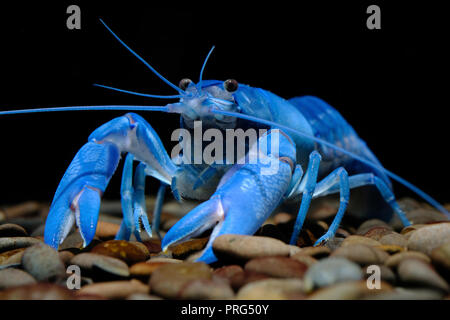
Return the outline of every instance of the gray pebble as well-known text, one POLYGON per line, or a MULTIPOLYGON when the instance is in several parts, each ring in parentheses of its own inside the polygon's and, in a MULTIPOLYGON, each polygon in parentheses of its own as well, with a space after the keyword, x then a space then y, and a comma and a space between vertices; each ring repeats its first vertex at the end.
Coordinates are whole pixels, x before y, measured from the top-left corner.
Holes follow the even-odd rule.
POLYGON ((58 254, 59 253, 49 246, 43 243, 39 243, 26 249, 23 255, 22 259, 22 263, 24 270, 31 274, 35 278, 39 281, 46 281, 53 280, 57 278, 65 275, 65 267, 58 254))

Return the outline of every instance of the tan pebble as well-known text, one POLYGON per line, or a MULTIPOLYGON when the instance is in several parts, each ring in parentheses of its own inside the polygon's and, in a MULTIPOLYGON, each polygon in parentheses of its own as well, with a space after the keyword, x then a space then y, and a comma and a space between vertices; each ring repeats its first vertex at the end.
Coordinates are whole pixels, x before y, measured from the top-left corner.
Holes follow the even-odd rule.
POLYGON ((447 269, 448 270, 450 270, 450 241, 441 246, 434 249, 433 250, 431 254, 431 258, 434 264, 441 266, 447 269))
POLYGON ((348 282, 344 282, 320 289, 312 293, 307 299, 314 300, 358 300, 375 293, 376 294, 383 292, 387 292, 392 290, 392 286, 387 283, 382 281, 380 285, 382 289, 376 290, 370 290, 367 285, 366 281, 352 281, 348 282))
POLYGON ((291 256, 291 257, 296 254, 300 252, 302 249, 299 247, 295 245, 288 245, 290 250, 290 252, 289 256, 291 256))
POLYGON ((374 247, 369 246, 360 244, 352 244, 354 245, 342 246, 334 251, 331 256, 334 257, 343 257, 362 265, 379 264, 383 264, 385 260, 389 257, 389 254, 381 250, 374 247))
POLYGON ((420 252, 412 251, 405 251, 407 252, 403 252, 397 253, 391 256, 385 261, 385 265, 388 267, 393 268, 397 267, 400 262, 406 259, 412 258, 419 259, 427 263, 431 262, 430 261, 430 258, 424 254, 420 252))
POLYGON ((161 257, 153 257, 146 261, 149 262, 159 262, 176 263, 182 263, 183 261, 183 260, 171 258, 161 257))
POLYGON ((168 263, 170 262, 140 262, 136 264, 135 264, 130 267, 130 274, 133 276, 149 276, 159 267, 168 263))
POLYGON ((382 245, 393 245, 402 247, 406 248, 408 243, 404 236, 398 233, 394 232, 383 236, 379 241, 382 245))
POLYGON ((283 212, 279 212, 281 213, 276 214, 273 219, 275 224, 281 224, 286 223, 293 219, 293 217, 291 214, 283 212))
POLYGON ((297 294, 303 294, 303 283, 300 279, 296 278, 291 279, 287 278, 288 279, 266 279, 252 282, 247 284, 240 289, 236 295, 236 299, 243 300, 281 300, 288 299, 290 295, 297 294))
POLYGON ((370 229, 364 234, 364 236, 378 241, 384 236, 393 232, 391 228, 389 227, 384 227, 378 226, 370 229))
POLYGON ((97 224, 96 235, 98 237, 101 239, 105 239, 112 238, 117 234, 120 228, 120 225, 113 223, 99 220, 97 224))
POLYGON ((39 283, 35 284, 16 287, 11 288, 0 292, 0 300, 72 300, 76 298, 74 291, 68 289, 58 285, 46 283, 39 283))
POLYGON ((75 256, 72 252, 68 251, 61 251, 59 252, 58 253, 60 258, 63 263, 67 265, 74 256, 75 256))
POLYGON ((378 241, 364 236, 356 235, 352 235, 346 238, 345 238, 341 245, 341 247, 344 247, 349 245, 358 244, 362 244, 370 246, 379 246, 382 244, 378 241))
POLYGON ((257 236, 251 236, 227 234, 216 238, 213 244, 213 248, 216 255, 224 255, 240 259, 249 259, 268 256, 289 256, 291 251, 290 247, 281 241, 273 238, 257 236))
POLYGON ((4 224, 0 224, 0 237, 24 237, 28 236, 28 235, 26 231, 22 226, 15 224, 8 223, 4 224))
POLYGON ((394 254, 405 251, 406 249, 407 248, 395 245, 383 245, 379 246, 373 247, 379 249, 388 253, 389 254, 394 254))
POLYGON ((64 264, 60 258, 58 252, 51 247, 43 243, 38 243, 26 249, 23 254, 22 259, 22 265, 25 271, 32 275, 36 280, 41 281, 46 281, 60 277, 64 276, 66 270, 64 264))
POLYGON ((399 278, 402 282, 436 288, 446 292, 450 289, 447 283, 429 264, 422 261, 418 259, 406 259, 401 261, 398 267, 397 271, 399 278))
POLYGON ((430 255, 433 250, 449 241, 450 237, 450 223, 438 223, 426 226, 415 231, 410 237, 408 241, 408 249, 411 250, 420 251, 428 255, 430 255))
POLYGON ((145 293, 134 293, 132 294, 125 299, 128 300, 161 300, 163 299, 157 296, 152 295, 145 293))
POLYGON ((26 285, 33 284, 37 282, 31 275, 24 271, 19 269, 11 268, 7 268, 9 269, 0 270, 0 290, 6 289, 8 288, 26 285))
POLYGON ((305 264, 309 267, 318 262, 318 260, 308 255, 300 254, 296 254, 290 257, 295 260, 296 260, 305 264))
POLYGON ((359 235, 363 235, 372 228, 375 227, 383 227, 390 228, 390 226, 385 222, 381 220, 377 219, 370 219, 361 224, 356 231, 356 234, 359 235))
POLYGON ((30 237, 10 237, 6 238, 0 238, 0 253, 16 249, 28 247, 38 243, 42 243, 43 242, 39 239, 30 237))
POLYGON ((218 277, 213 277, 210 279, 199 279, 191 281, 185 285, 179 293, 178 297, 181 299, 208 299, 219 300, 230 299, 235 295, 228 281, 222 278, 218 277))
POLYGON ((90 253, 82 253, 75 256, 70 260, 70 264, 77 265, 83 269, 91 270, 95 267, 108 273, 123 277, 128 277, 130 273, 129 272, 128 265, 123 261, 119 259, 111 257, 98 254, 90 253))
POLYGON ((174 258, 183 258, 188 256, 194 252, 202 250, 208 242, 209 238, 203 238, 199 239, 194 239, 188 240, 179 244, 170 246, 169 249, 171 251, 174 258))
POLYGON ((331 253, 331 250, 327 247, 321 246, 318 246, 314 247, 307 247, 301 248, 301 249, 298 254, 301 255, 307 255, 313 257, 319 258, 327 256, 331 253))
POLYGON ((141 293, 149 293, 149 286, 137 280, 133 279, 129 281, 128 280, 105 282, 95 283, 88 285, 84 286, 79 290, 76 293, 82 295, 86 294, 99 295, 109 299, 124 299, 132 294, 141 293))
POLYGON ((8 265, 12 264, 21 263, 21 260, 24 252, 26 248, 19 248, 21 249, 17 249, 4 252, 0 254, 0 265, 8 265))
POLYGON ((236 289, 240 288, 243 284, 245 279, 245 273, 242 267, 238 265, 228 265, 230 266, 225 266, 214 270, 213 274, 216 276, 224 278, 228 280, 232 288, 236 290, 236 289))

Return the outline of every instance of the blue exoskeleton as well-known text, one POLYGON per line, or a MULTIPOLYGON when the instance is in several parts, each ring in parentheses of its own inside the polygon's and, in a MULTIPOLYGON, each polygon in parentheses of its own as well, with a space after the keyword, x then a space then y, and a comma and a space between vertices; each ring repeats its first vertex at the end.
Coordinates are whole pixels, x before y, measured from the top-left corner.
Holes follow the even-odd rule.
POLYGON ((218 235, 227 233, 242 234, 253 234, 281 202, 288 199, 301 201, 291 241, 295 244, 313 198, 335 193, 340 194, 340 204, 336 215, 329 229, 316 243, 321 243, 333 237, 343 216, 350 198, 350 189, 367 185, 374 185, 405 226, 409 221, 395 200, 389 177, 405 185, 443 212, 449 214, 441 205, 422 191, 383 167, 353 129, 336 110, 319 98, 308 96, 286 100, 266 90, 237 83, 235 80, 219 81, 201 79, 211 49, 203 65, 198 84, 184 78, 178 86, 171 83, 122 41, 105 23, 101 21, 116 39, 159 77, 179 93, 172 96, 162 96, 133 92, 102 85, 97 86, 116 91, 156 98, 180 98, 178 102, 159 107, 141 106, 101 106, 73 107, 4 111, 0 115, 35 112, 82 110, 108 110, 161 111, 181 114, 181 125, 188 130, 193 130, 196 121, 201 121, 208 128, 231 129, 255 127, 269 129, 256 144, 246 146, 247 155, 259 152, 261 157, 256 163, 232 164, 181 164, 170 157, 157 134, 145 119, 133 112, 112 120, 95 130, 70 164, 56 191, 47 219, 44 238, 45 242, 56 249, 76 223, 86 246, 93 239, 96 229, 101 197, 117 167, 122 154, 127 154, 124 166, 121 191, 124 218, 116 239, 129 239, 132 233, 139 240, 142 226, 148 234, 152 234, 145 207, 145 178, 150 175, 161 182, 154 210, 153 228, 157 229, 166 187, 170 186, 176 199, 188 198, 205 201, 185 216, 169 230, 162 241, 163 248, 197 235, 213 227, 209 242, 198 260, 210 263, 216 260, 211 244, 218 235), (255 149, 264 140, 276 134, 278 138, 277 152, 270 148, 255 149), (267 165, 276 165, 276 174, 260 174, 267 165), (133 176, 133 163, 136 159, 139 163, 133 176))

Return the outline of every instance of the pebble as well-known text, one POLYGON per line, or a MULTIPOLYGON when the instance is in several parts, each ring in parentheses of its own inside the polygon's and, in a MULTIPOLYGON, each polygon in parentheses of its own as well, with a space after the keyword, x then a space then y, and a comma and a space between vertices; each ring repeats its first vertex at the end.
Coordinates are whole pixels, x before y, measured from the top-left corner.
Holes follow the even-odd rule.
POLYGON ((412 259, 410 258, 422 260, 427 263, 431 262, 430 258, 426 255, 420 252, 414 251, 405 251, 407 252, 403 252, 397 253, 391 256, 385 261, 385 265, 388 267, 393 268, 398 267, 399 263, 406 259, 412 259))
POLYGON ((404 259, 398 266, 397 272, 401 281, 413 285, 420 285, 439 289, 445 292, 449 291, 449 287, 446 281, 428 264, 420 260, 416 259, 404 259))
POLYGON ((228 265, 214 270, 213 274, 216 276, 221 277, 228 280, 232 288, 236 290, 242 286, 245 280, 245 272, 243 268, 241 266, 237 265, 228 265))
POLYGON ((145 293, 134 293, 132 294, 125 299, 128 300, 161 300, 163 299, 157 296, 152 295, 145 293))
POLYGON ((450 237, 450 223, 438 223, 423 227, 415 231, 410 237, 408 241, 408 249, 411 250, 420 251, 428 255, 430 255, 433 250, 449 241, 450 237))
POLYGON ((5 290, 0 292, 0 300, 69 300, 76 299, 75 293, 73 291, 58 285, 47 283, 38 283, 36 284, 16 287, 5 290))
POLYGON ((323 245, 328 248, 332 251, 333 251, 340 247, 346 238, 335 237, 329 240, 323 245))
POLYGON ((158 268, 166 264, 171 263, 169 262, 153 262, 149 261, 151 262, 140 262, 131 266, 130 269, 130 274, 131 276, 140 277, 148 277, 158 268))
POLYGON ((441 299, 443 296, 442 292, 434 290, 423 288, 407 288, 397 287, 391 291, 382 293, 368 297, 368 298, 372 299, 381 300, 434 300, 441 299))
POLYGON ((107 239, 114 238, 115 236, 118 232, 120 228, 120 225, 113 223, 99 220, 97 224, 96 234, 95 235, 101 239, 107 239))
POLYGON ((77 265, 81 268, 87 270, 93 270, 94 267, 99 269, 107 273, 121 277, 128 277, 130 274, 127 264, 121 260, 116 258, 111 257, 98 254, 90 253, 82 253, 75 256, 70 260, 70 264, 77 265))
POLYGON ((183 259, 195 252, 202 250, 208 242, 209 238, 207 237, 208 238, 194 239, 188 240, 176 245, 170 246, 168 249, 172 252, 172 256, 175 258, 179 259, 183 259))
POLYGON ((28 235, 25 229, 19 225, 15 224, 8 223, 0 225, 0 237, 24 237, 28 236, 28 235))
POLYGON ((130 280, 125 280, 95 283, 84 286, 79 290, 78 289, 77 294, 82 295, 88 294, 89 295, 97 295, 102 296, 108 299, 124 299, 129 296, 133 294, 145 294, 149 292, 149 286, 135 279, 130 280))
POLYGON ((403 235, 400 234, 395 232, 392 232, 392 233, 384 235, 384 236, 380 238, 379 242, 383 245, 393 245, 406 248, 408 246, 408 242, 403 235))
POLYGON ((378 295, 378 294, 391 291, 392 287, 387 283, 381 281, 381 289, 377 290, 370 290, 367 286, 366 281, 350 281, 338 283, 334 285, 320 289, 311 294, 308 298, 310 300, 357 300, 362 299, 374 294, 378 295))
MULTIPOLYGON (((435 222, 448 221, 447 217, 442 213, 436 210, 429 208, 416 208, 412 210, 405 213, 411 224, 424 224, 431 223, 435 222)), ((395 215, 390 223, 395 229, 402 229, 403 225, 398 217, 395 215)))
POLYGON ((71 249, 81 249, 83 246, 84 242, 79 232, 77 231, 68 235, 61 244, 60 244, 58 249, 61 251, 71 249))
POLYGON ((271 277, 282 278, 302 278, 308 268, 307 265, 297 260, 286 257, 272 256, 266 257, 256 258, 249 261, 245 264, 244 269, 250 271, 266 274, 271 277))
POLYGON ((306 265, 309 267, 314 264, 318 262, 318 260, 308 255, 306 255, 298 253, 292 256, 291 255, 291 259, 293 259, 305 264, 306 265))
POLYGON ((363 273, 361 267, 355 263, 344 258, 338 257, 329 257, 321 260, 311 266, 306 273, 304 279, 305 291, 308 292, 314 289, 335 284, 339 282, 354 280, 359 280, 363 279, 363 273))
POLYGON ((389 254, 394 254, 405 251, 406 249, 407 248, 395 245, 380 245, 382 246, 378 246, 374 248, 379 249, 389 254))
POLYGON ((110 240, 101 243, 92 248, 91 253, 95 253, 104 255, 112 257, 123 260, 125 262, 129 265, 135 264, 135 263, 147 260, 150 256, 147 248, 143 243, 121 240, 110 240))
POLYGON ((368 230, 363 236, 379 241, 382 237, 393 232, 391 228, 389 227, 376 226, 368 230))
POLYGON ((236 299, 243 300, 281 300, 288 299, 294 295, 303 295, 303 283, 301 279, 295 278, 291 279, 287 278, 285 279, 266 279, 252 282, 247 284, 241 288, 236 295, 236 299))
POLYGON ((301 248, 301 249, 298 254, 307 255, 316 258, 320 258, 328 256, 331 252, 332 251, 328 248, 323 246, 318 246, 316 247, 307 247, 301 248))
POLYGON ((433 262, 434 263, 447 269, 448 270, 450 270, 450 238, 449 241, 441 246, 434 249, 431 253, 431 258, 433 262))
POLYGON ((0 265, 7 265, 11 264, 20 263, 24 252, 26 248, 19 248, 21 249, 16 249, 4 252, 0 254, 0 265))
POLYGON ((372 228, 375 227, 380 227, 391 228, 387 223, 381 220, 377 219, 371 219, 364 222, 360 225, 356 231, 356 234, 359 235, 363 235, 372 228))
POLYGON ((374 247, 369 246, 360 244, 355 244, 351 245, 345 246, 339 248, 333 252, 331 256, 336 257, 343 257, 348 259, 361 265, 382 264, 389 258, 389 254, 381 250, 374 247))
POLYGON ((31 275, 26 272, 22 270, 13 268, 8 269, 0 270, 0 290, 1 290, 13 287, 27 285, 36 283, 36 281, 31 275))
POLYGON ((274 217, 274 219, 273 219, 275 224, 281 224, 291 222, 289 221, 293 220, 293 216, 291 214, 284 212, 279 212, 281 213, 277 213, 274 217))
POLYGON ((214 253, 219 257, 223 256, 247 260, 254 258, 269 256, 289 256, 291 248, 280 240, 267 237, 253 236, 238 235, 226 234, 228 235, 223 235, 216 238, 213 244, 214 253))
POLYGON ((168 298, 178 298, 180 292, 189 282, 200 279, 211 279, 212 275, 212 270, 207 264, 190 262, 186 262, 182 263, 169 263, 158 268, 153 272, 150 278, 150 283, 151 291, 157 295, 168 298))
POLYGON ((3 238, 0 238, 0 253, 7 251, 16 249, 21 248, 25 248, 33 245, 38 243, 42 243, 42 241, 36 238, 28 237, 11 237, 5 238, 7 237, 3 238))
POLYGON ((378 241, 364 236, 356 235, 352 235, 344 239, 341 245, 343 247, 350 245, 357 244, 361 244, 371 246, 379 246, 382 244, 378 241))
POLYGON ((230 299, 234 297, 234 292, 231 287, 228 281, 220 277, 214 277, 214 276, 210 279, 198 279, 188 282, 180 291, 177 298, 184 299, 210 299, 219 300, 230 299))
POLYGON ((75 256, 72 252, 68 251, 62 251, 58 252, 60 258, 62 262, 66 265, 68 265, 71 259, 75 256))
POLYGON ((36 280, 41 281, 47 281, 56 279, 65 275, 65 268, 64 264, 59 257, 58 252, 49 246, 43 243, 38 243, 26 249, 22 257, 22 265, 25 271, 32 275, 36 280))
POLYGON ((42 204, 39 203, 34 201, 28 201, 17 205, 11 206, 2 210, 4 215, 8 220, 14 218, 23 217, 37 212, 42 208, 42 204))
POLYGON ((150 239, 143 242, 143 243, 147 248, 147 249, 151 255, 156 253, 160 253, 162 251, 161 244, 161 240, 159 239, 150 239))

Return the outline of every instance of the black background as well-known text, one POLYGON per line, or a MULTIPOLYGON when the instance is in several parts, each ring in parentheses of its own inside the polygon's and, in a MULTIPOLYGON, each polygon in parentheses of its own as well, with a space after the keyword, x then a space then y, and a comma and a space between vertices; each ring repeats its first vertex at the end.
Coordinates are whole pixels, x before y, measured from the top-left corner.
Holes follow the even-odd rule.
MULTIPOLYGON (((176 94, 115 40, 98 21, 101 17, 126 42, 176 85, 183 76, 197 80, 204 57, 212 45, 217 45, 204 73, 207 79, 235 78, 240 82, 267 89, 285 98, 307 94, 317 95, 338 109, 353 126, 386 167, 415 184, 442 202, 449 201, 448 130, 445 112, 448 107, 448 74, 443 71, 449 53, 443 48, 448 39, 442 7, 431 5, 406 3, 362 2, 298 2, 293 6, 256 3, 244 5, 236 1, 221 1, 214 4, 168 3, 163 6, 147 1, 141 3, 88 1, 57 1, 2 5, 0 20, 1 55, 0 66, 2 80, 0 106, 2 110, 39 107, 104 104, 159 105, 168 102, 117 93, 93 87, 91 83, 100 83, 126 89, 158 94, 176 94), (67 30, 66 25, 66 9, 71 3, 81 6, 82 30, 67 30), (376 3, 381 7, 381 30, 366 29, 367 5, 376 3)), ((0 116, 0 205, 32 199, 50 201, 61 177, 78 149, 86 142, 90 132, 103 123, 124 113, 107 111, 91 111, 7 116, 0 116)), ((159 113, 141 113, 162 137, 167 149, 171 150, 170 133, 179 125, 178 116, 159 113)), ((114 198, 119 196, 120 176, 117 172, 104 197, 114 198)), ((395 183, 396 195, 410 195, 403 187, 395 183)))

